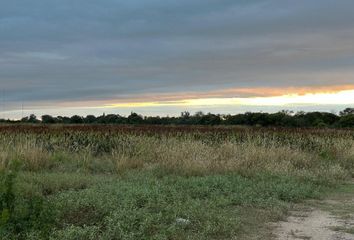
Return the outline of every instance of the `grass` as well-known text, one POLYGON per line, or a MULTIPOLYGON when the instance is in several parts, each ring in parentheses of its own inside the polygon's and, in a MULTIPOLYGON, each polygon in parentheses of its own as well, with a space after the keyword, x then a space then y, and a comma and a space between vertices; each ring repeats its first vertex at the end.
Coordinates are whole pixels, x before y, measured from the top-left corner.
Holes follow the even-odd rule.
POLYGON ((0 196, 1 215, 0 236, 4 239, 169 239, 266 239, 272 237, 266 223, 281 219, 291 204, 306 199, 319 197, 354 175, 354 132, 299 129, 295 131, 283 129, 244 130, 215 128, 209 131, 159 130, 146 130, 137 132, 133 127, 129 130, 93 130, 80 126, 78 130, 56 126, 40 131, 30 128, 18 131, 0 130, 0 164, 2 178, 0 196))
POLYGON ((332 227, 331 229, 334 231, 342 232, 352 234, 354 234, 354 227, 344 227, 338 226, 340 227, 332 227))
POLYGON ((335 216, 343 220, 349 220, 353 217, 352 213, 354 212, 354 203, 353 199, 354 191, 354 186, 352 181, 345 183, 338 187, 334 189, 329 189, 329 191, 326 191, 326 198, 328 198, 331 200, 319 202, 317 201, 312 201, 313 203, 309 206, 315 206, 325 211, 329 212, 335 216))
MULTIPOLYGON (((289 178, 264 174, 252 177, 244 177, 237 174, 230 174, 188 177, 175 175, 166 175, 162 177, 160 173, 155 170, 147 171, 133 171, 121 176, 112 176, 108 179, 104 176, 95 176, 95 185, 83 184, 84 177, 73 182, 74 176, 70 177, 68 175, 58 182, 51 181, 58 178, 58 175, 45 173, 34 177, 27 173, 21 176, 21 180, 16 184, 21 185, 25 182, 33 183, 32 189, 39 194, 45 194, 47 199, 47 208, 51 209, 54 221, 51 226, 57 230, 49 235, 53 239, 197 239, 229 239, 243 232, 249 218, 244 209, 254 208, 265 209, 272 212, 266 217, 266 221, 279 219, 286 208, 286 202, 292 202, 311 197, 317 197, 321 191, 321 187, 313 183, 306 183, 289 178), (186 219, 188 224, 179 224, 176 219, 186 219), (39 176, 43 180, 40 182, 36 181, 39 176)), ((37 239, 37 231, 33 233, 27 233, 26 239, 37 239)), ((88 175, 87 182, 93 181, 88 175)))

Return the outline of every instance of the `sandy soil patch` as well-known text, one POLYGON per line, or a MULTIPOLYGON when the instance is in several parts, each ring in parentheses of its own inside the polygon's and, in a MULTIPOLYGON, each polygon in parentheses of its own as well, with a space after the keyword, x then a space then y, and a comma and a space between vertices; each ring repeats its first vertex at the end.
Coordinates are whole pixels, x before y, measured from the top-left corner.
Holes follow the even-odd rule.
POLYGON ((354 240, 354 235, 340 231, 336 231, 335 229, 344 229, 348 227, 349 222, 334 217, 331 213, 324 211, 316 209, 310 209, 307 211, 302 211, 292 212, 291 216, 284 222, 280 222, 276 228, 275 233, 276 239, 281 240, 302 239, 325 240, 354 240))

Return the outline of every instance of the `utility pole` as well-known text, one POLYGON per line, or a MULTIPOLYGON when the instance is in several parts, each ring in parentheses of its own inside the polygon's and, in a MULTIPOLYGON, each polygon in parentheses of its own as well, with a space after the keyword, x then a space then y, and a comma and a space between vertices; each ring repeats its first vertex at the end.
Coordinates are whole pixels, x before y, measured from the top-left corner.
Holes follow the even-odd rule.
POLYGON ((0 108, 1 114, 1 118, 5 119, 4 113, 5 109, 4 98, 4 91, 2 88, 1 93, 1 110, 0 108))
POLYGON ((23 119, 24 115, 24 103, 22 98, 21 114, 21 121, 23 119))

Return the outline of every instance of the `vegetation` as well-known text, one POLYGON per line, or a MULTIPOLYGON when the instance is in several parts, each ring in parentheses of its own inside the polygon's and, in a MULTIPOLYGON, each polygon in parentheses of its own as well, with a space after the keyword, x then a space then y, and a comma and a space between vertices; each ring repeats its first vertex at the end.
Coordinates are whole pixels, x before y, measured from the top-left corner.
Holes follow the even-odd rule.
POLYGON ((267 237, 266 222, 275 221, 284 216, 289 204, 308 198, 318 198, 324 192, 354 176, 354 131, 336 129, 290 129, 266 128, 185 126, 79 125, 16 125, 0 125, 0 212, 1 216, 0 239, 193 239, 213 239, 252 238, 252 234, 259 234, 260 240, 267 237))
POLYGON ((61 116, 55 117, 48 115, 43 115, 40 120, 33 114, 18 121, 15 121, 0 119, 0 122, 15 123, 21 122, 22 123, 67 124, 135 124, 158 125, 241 125, 271 127, 325 127, 348 128, 354 127, 354 108, 346 108, 337 115, 333 113, 321 112, 299 112, 295 113, 288 111, 283 111, 276 113, 269 113, 255 112, 257 113, 248 112, 244 114, 230 115, 217 115, 209 113, 205 114, 201 112, 198 112, 192 115, 188 112, 182 112, 180 117, 144 117, 136 113, 132 113, 127 117, 114 114, 103 115, 98 117, 91 115, 84 117, 76 115, 69 117, 63 117, 61 116))

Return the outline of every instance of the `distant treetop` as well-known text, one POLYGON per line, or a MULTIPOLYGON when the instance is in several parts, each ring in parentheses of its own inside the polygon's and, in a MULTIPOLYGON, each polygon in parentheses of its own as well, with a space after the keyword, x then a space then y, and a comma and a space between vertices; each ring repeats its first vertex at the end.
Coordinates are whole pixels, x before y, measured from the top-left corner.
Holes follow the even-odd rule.
POLYGON ((277 127, 340 127, 349 128, 354 127, 354 108, 346 108, 338 114, 323 112, 299 112, 295 113, 290 111, 285 110, 275 113, 251 112, 247 112, 242 114, 230 115, 225 115, 199 112, 192 114, 186 111, 181 113, 179 117, 159 116, 143 116, 133 112, 127 117, 116 114, 104 114, 100 116, 88 115, 85 117, 77 115, 70 117, 60 116, 54 117, 50 115, 43 115, 40 120, 33 114, 18 121, 0 119, 0 122, 13 123, 51 124, 124 124, 169 125, 245 125, 250 126, 277 127))

